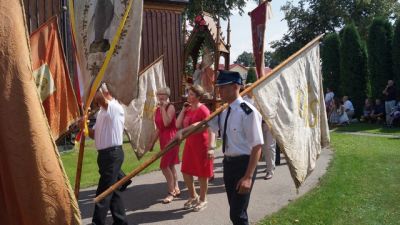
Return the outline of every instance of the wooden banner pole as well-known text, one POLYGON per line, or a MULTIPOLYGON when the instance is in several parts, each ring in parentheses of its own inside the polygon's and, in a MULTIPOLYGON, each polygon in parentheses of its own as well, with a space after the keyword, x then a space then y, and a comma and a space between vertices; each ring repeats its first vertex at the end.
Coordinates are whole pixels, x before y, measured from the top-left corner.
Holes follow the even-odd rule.
POLYGON ((74 190, 76 199, 78 199, 79 195, 80 188, 80 184, 82 171, 82 167, 84 154, 85 140, 85 136, 83 130, 81 132, 81 137, 79 153, 78 158, 76 174, 75 181, 75 185, 74 190))

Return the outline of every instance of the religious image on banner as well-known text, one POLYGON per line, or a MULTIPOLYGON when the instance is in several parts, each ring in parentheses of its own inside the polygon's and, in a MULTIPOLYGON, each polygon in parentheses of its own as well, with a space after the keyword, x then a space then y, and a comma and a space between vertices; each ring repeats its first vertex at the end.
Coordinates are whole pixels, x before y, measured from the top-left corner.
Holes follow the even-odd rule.
POLYGON ((139 96, 131 102, 128 106, 123 106, 125 111, 125 131, 129 138, 132 147, 138 159, 140 159, 146 152, 146 150, 151 149, 154 144, 153 141, 156 135, 156 126, 154 121, 155 111, 157 107, 157 99, 156 92, 161 88, 166 87, 163 64, 163 60, 159 59, 158 61, 154 62, 152 66, 139 75, 139 96))
MULTIPOLYGON (((82 100, 85 102, 90 90, 91 85, 101 68, 124 15, 128 5, 128 0, 99 0, 95 1, 87 0, 75 1, 74 7, 76 40, 76 47, 78 54, 81 80, 83 84, 83 96, 82 100)), ((137 95, 137 87, 140 57, 141 38, 143 5, 143 1, 133 0, 133 4, 118 42, 110 62, 107 67, 103 81, 108 84, 108 88, 114 97, 127 106, 137 95)))
POLYGON ((79 118, 80 114, 77 101, 72 86, 65 59, 58 29, 57 17, 53 17, 32 34, 30 38, 33 75, 42 101, 53 137, 56 140, 70 128, 68 127, 79 118))
POLYGON ((264 42, 265 34, 266 22, 269 17, 270 10, 268 10, 270 6, 268 2, 264 2, 251 12, 250 11, 251 21, 252 34, 253 48, 253 53, 256 65, 257 76, 260 77, 264 76, 264 69, 265 65, 264 60, 264 52, 265 46, 264 42))
POLYGON ((290 61, 275 73, 261 82, 258 86, 253 89, 253 94, 259 109, 264 119, 270 127, 273 134, 286 157, 292 177, 295 182, 296 187, 299 187, 314 168, 321 149, 329 144, 329 133, 323 95, 322 78, 320 70, 320 66, 319 43, 318 42, 304 50, 300 55, 290 61))

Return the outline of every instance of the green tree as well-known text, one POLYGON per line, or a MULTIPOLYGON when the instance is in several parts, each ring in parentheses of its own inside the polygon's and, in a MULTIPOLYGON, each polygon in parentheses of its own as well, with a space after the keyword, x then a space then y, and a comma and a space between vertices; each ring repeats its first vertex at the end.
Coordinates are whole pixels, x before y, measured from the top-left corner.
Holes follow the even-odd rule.
POLYGON ((337 96, 341 95, 339 88, 340 86, 340 42, 339 35, 335 32, 334 32, 327 35, 324 39, 322 43, 321 54, 322 63, 322 67, 323 83, 325 88, 329 88, 333 90, 337 96))
POLYGON ((397 19, 397 21, 395 25, 393 40, 392 48, 393 58, 393 70, 394 80, 398 90, 399 92, 400 86, 400 19, 397 19))
POLYGON ((246 83, 253 83, 257 80, 256 75, 256 71, 254 67, 250 67, 247 74, 246 83))
POLYGON ((243 53, 239 55, 236 61, 234 61, 235 64, 239 64, 244 66, 247 67, 251 67, 255 66, 255 62, 253 54, 250 52, 248 52, 244 51, 243 53))
POLYGON ((386 85, 388 79, 393 79, 392 68, 392 36, 393 38, 392 26, 388 20, 383 18, 375 18, 372 23, 369 29, 368 37, 367 41, 368 51, 368 64, 370 76, 371 96, 375 98, 380 98, 382 95, 382 90, 386 85))
POLYGON ((264 58, 265 66, 266 66, 272 69, 276 67, 279 63, 275 58, 274 53, 275 52, 267 51, 264 54, 264 58))
POLYGON ((353 23, 345 26, 343 31, 340 49, 340 87, 342 95, 347 95, 351 98, 356 111, 356 115, 358 116, 361 114, 364 101, 367 95, 367 80, 368 76, 367 61, 367 56, 365 44, 363 44, 361 40, 357 30, 353 23))
POLYGON ((373 18, 380 16, 387 18, 398 18, 400 14, 400 2, 396 0, 300 0, 295 5, 292 1, 288 1, 281 9, 285 14, 284 18, 287 22, 288 26, 288 31, 281 40, 277 41, 271 43, 271 47, 275 50, 274 58, 280 62, 284 60, 311 40, 320 34, 334 32, 344 26, 344 24, 353 23, 357 26, 364 40, 366 39, 368 28, 373 18))
POLYGON ((243 12, 243 8, 247 5, 245 0, 189 0, 189 3, 186 8, 185 11, 186 16, 189 20, 190 21, 194 21, 195 16, 196 16, 202 11, 208 12, 209 13, 213 15, 217 15, 221 17, 221 18, 225 20, 231 15, 231 11, 236 9, 238 10, 240 15, 242 15, 244 11, 243 12))

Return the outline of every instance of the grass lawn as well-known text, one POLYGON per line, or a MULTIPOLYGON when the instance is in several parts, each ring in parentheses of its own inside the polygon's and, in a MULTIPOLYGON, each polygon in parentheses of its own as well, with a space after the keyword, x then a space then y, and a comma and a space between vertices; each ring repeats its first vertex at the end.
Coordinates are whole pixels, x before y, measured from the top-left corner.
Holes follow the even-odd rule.
MULTIPOLYGON (((85 143, 85 148, 83 165, 81 179, 81 188, 97 185, 99 177, 98 170, 97 161, 97 151, 94 144, 94 141, 88 138, 85 143)), ((125 155, 125 159, 122 167, 123 171, 128 174, 134 169, 157 153, 159 150, 159 145, 160 144, 156 143, 152 152, 146 153, 139 161, 136 156, 129 142, 125 140, 123 146, 124 151, 125 155)), ((78 144, 73 151, 62 153, 61 156, 62 161, 67 174, 70 180, 71 186, 74 187, 75 183, 76 171, 78 156, 79 148, 78 144)), ((147 173, 159 169, 160 160, 158 160, 152 164, 144 170, 141 174, 147 173)), ((180 160, 182 154, 184 143, 182 143, 180 149, 180 160)), ((217 146, 221 146, 221 142, 219 139, 217 142, 217 146)))
MULTIPOLYGON (((371 137, 342 134, 333 132, 331 136, 332 144, 335 154, 327 173, 321 180, 320 185, 312 191, 273 215, 264 219, 259 225, 269 225, 274 224, 285 225, 294 224, 317 225, 327 225, 331 224, 340 225, 382 225, 399 224, 400 218, 400 139, 381 137, 371 137)), ((372 131, 365 128, 360 126, 360 131, 372 131)), ((385 132, 377 128, 372 128, 379 132, 385 132)), ((352 124, 348 129, 355 128, 352 124)))
POLYGON ((336 128, 336 131, 347 132, 361 132, 377 134, 385 134, 400 135, 400 128, 398 127, 388 128, 383 125, 372 124, 364 123, 354 123, 347 126, 344 126, 336 128))

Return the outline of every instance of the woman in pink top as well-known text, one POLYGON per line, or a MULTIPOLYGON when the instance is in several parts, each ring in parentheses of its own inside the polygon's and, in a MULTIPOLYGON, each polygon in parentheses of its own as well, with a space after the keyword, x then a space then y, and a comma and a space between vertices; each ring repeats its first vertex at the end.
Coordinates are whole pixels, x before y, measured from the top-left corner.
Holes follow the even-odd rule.
MULTIPOLYGON (((207 204, 206 197, 208 186, 208 178, 213 176, 213 160, 212 162, 213 154, 208 153, 209 145, 209 138, 208 130, 206 129, 190 135, 186 140, 182 160, 181 172, 183 173, 184 180, 189 192, 190 197, 184 205, 184 209, 192 209, 195 211, 200 211, 205 208, 207 204), (200 196, 197 195, 194 185, 194 176, 198 177, 200 185, 200 196)), ((205 119, 210 115, 210 112, 206 106, 200 103, 200 99, 204 92, 200 85, 190 87, 187 102, 178 117, 176 123, 177 128, 185 128, 184 130, 190 129, 189 126, 205 119)), ((181 136, 184 131, 180 131, 176 136, 181 136)))
MULTIPOLYGON (((167 86, 166 88, 162 88, 157 91, 158 104, 159 106, 156 110, 154 119, 157 129, 161 152, 165 147, 175 135, 177 131, 175 124, 175 109, 173 105, 169 103, 170 90, 167 86)), ((178 184, 177 177, 177 173, 175 167, 176 164, 179 164, 179 146, 177 146, 172 149, 162 156, 160 163, 160 167, 166 179, 168 188, 168 195, 164 198, 163 203, 170 203, 176 196, 180 194, 180 190, 178 184)))

